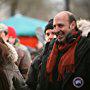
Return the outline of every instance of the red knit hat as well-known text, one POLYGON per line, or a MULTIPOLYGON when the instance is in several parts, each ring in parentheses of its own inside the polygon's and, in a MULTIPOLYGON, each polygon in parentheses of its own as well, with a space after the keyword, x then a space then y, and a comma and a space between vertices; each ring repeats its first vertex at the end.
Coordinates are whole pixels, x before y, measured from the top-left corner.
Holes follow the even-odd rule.
POLYGON ((8 36, 11 37, 16 38, 17 37, 16 32, 14 28, 10 26, 8 26, 8 36))

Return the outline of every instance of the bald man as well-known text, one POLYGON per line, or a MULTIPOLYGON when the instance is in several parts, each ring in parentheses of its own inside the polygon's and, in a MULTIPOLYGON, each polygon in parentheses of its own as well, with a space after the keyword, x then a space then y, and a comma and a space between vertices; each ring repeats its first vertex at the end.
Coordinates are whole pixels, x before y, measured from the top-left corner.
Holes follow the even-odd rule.
POLYGON ((67 11, 65 11, 58 13, 54 18, 54 24, 53 22, 54 27, 57 37, 58 41, 63 40, 64 40, 64 38, 68 33, 73 31, 77 29, 76 26, 76 22, 75 18, 73 14, 67 11))
MULTIPOLYGON (((53 24, 55 33, 57 38, 55 42, 54 43, 52 50, 50 54, 46 59, 47 59, 46 66, 45 64, 46 68, 44 69, 42 68, 41 72, 42 73, 40 74, 44 76, 40 76, 39 84, 38 85, 37 90, 89 90, 90 86, 90 44, 90 38, 87 34, 87 37, 82 35, 82 33, 77 27, 75 16, 70 12, 68 11, 63 11, 59 13, 54 17, 54 19, 53 24)), ((43 63, 42 66, 43 67, 43 63)))

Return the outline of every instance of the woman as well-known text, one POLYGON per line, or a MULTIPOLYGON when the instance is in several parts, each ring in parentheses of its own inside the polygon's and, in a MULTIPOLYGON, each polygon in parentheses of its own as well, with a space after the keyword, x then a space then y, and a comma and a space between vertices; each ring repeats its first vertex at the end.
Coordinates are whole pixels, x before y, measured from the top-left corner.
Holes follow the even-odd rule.
MULTIPOLYGON (((6 42, 0 37, 0 90, 19 90, 22 88, 17 88, 18 84, 17 86, 14 82, 13 84, 13 79, 15 81, 17 78, 20 82, 19 81, 20 84, 18 85, 23 85, 24 87, 25 83, 25 82, 22 76, 19 71, 18 67, 16 66, 14 62, 16 62, 18 58, 17 52, 16 51, 14 47, 8 43, 6 42)), ((22 89, 25 90, 25 89, 26 88, 22 89)))

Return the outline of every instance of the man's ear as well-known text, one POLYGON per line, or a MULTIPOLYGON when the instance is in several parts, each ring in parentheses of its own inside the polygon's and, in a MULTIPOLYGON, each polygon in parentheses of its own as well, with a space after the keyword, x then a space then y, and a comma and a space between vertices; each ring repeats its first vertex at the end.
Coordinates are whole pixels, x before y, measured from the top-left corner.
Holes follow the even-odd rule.
POLYGON ((76 25, 76 22, 74 20, 70 25, 70 29, 73 29, 71 30, 75 29, 76 25))

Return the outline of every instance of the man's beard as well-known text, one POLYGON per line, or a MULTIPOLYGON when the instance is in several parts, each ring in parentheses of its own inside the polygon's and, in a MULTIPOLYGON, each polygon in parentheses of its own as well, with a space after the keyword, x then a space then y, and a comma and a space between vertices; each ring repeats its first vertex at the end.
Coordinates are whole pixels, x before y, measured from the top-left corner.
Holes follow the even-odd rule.
POLYGON ((67 39, 71 34, 72 30, 70 29, 68 33, 65 34, 62 30, 61 32, 61 30, 55 33, 57 37, 57 43, 58 41, 61 45, 62 44, 66 43, 67 39))
POLYGON ((59 44, 63 44, 65 40, 65 33, 60 30, 61 31, 55 32, 56 38, 57 36, 56 42, 59 44))

